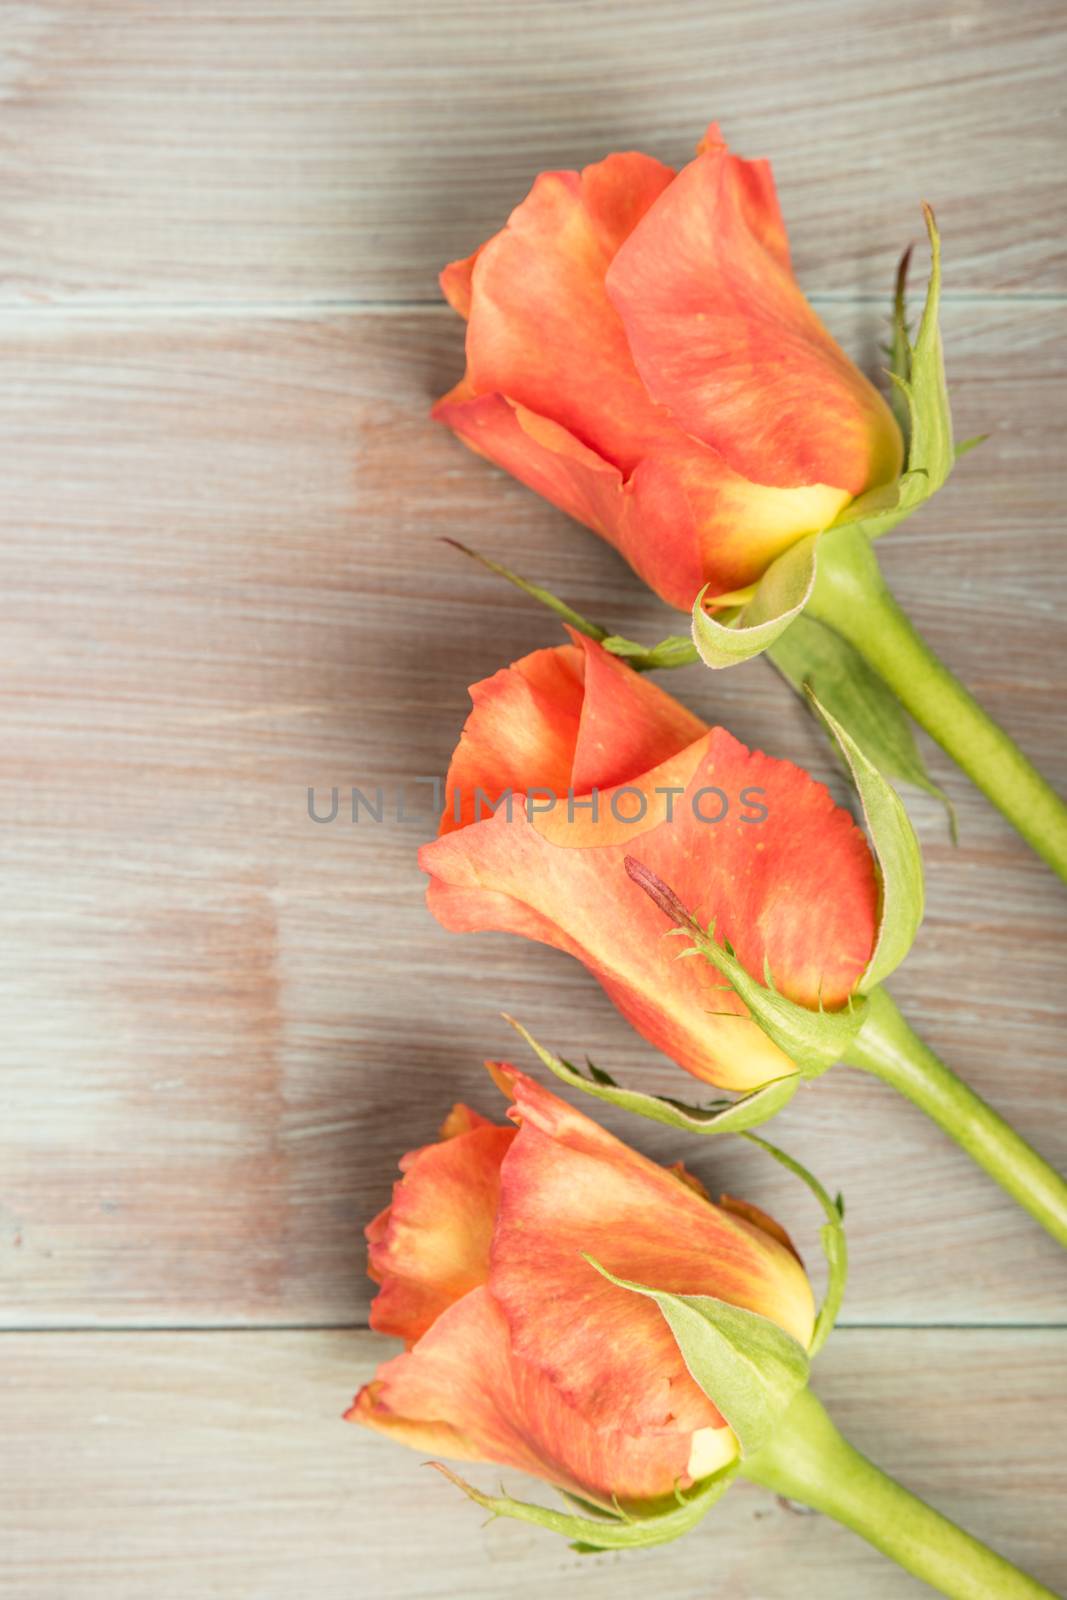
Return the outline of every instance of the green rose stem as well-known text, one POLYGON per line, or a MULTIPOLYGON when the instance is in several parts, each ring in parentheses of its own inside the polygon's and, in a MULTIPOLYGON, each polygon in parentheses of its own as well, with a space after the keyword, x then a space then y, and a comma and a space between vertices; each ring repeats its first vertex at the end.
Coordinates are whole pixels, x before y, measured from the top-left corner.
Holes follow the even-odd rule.
POLYGON ((1060 877, 1067 880, 1067 806, 1005 732, 992 720, 924 642, 888 590, 868 539, 844 527, 825 533, 819 543, 817 577, 806 611, 844 637, 893 691, 905 708, 974 782, 1060 877))
POLYGON ((773 1492, 802 1503, 841 1522, 915 1576, 954 1600, 1056 1600, 1053 1592, 949 1521, 876 1467, 843 1438, 812 1391, 804 1387, 796 1397, 768 1443, 741 1463, 741 1474, 773 1492))
POLYGON ((847 1065, 875 1074, 911 1100, 959 1144, 996 1182, 1038 1221, 1062 1246, 1067 1247, 1067 1182, 1027 1144, 1025 1140, 954 1073, 916 1035, 885 990, 877 987, 869 996, 869 1015, 842 1058, 847 1065))

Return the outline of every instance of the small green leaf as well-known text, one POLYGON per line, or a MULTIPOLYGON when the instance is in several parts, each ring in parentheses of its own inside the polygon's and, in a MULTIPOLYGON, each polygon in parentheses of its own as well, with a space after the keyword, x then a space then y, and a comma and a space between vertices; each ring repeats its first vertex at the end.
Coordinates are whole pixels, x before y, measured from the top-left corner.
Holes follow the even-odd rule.
POLYGON ((667 670, 691 664, 698 660, 697 650, 689 636, 671 635, 652 647, 646 647, 617 635, 611 635, 601 641, 605 650, 626 660, 636 671, 667 670))
POLYGON ((635 671, 666 670, 694 663, 699 657, 689 636, 671 635, 652 647, 647 647, 609 631, 585 617, 542 586, 535 584, 501 564, 451 538, 446 538, 445 542, 482 565, 543 605, 581 633, 599 643, 612 654, 626 660, 635 671))
POLYGON ((867 1004, 863 996, 838 1011, 815 1011, 791 1001, 772 986, 753 979, 728 946, 716 943, 712 928, 705 932, 670 888, 634 857, 624 858, 628 874, 692 940, 692 946, 721 972, 762 1030, 788 1056, 804 1077, 815 1077, 842 1058, 865 1020, 867 1004))
POLYGON ((943 802, 954 842, 956 837, 955 813, 949 798, 930 778, 914 738, 911 722, 896 696, 844 637, 827 624, 805 614, 798 617, 767 652, 770 662, 803 699, 809 687, 817 699, 838 721, 885 776, 914 785, 943 802))
POLYGON ((730 1485, 737 1472, 737 1464, 731 1464, 683 1493, 679 1491, 673 1499, 642 1510, 640 1515, 630 1506, 625 1517, 597 1512, 596 1516, 579 1516, 516 1500, 504 1493, 495 1496, 483 1493, 442 1463, 430 1463, 473 1501, 495 1516, 504 1516, 546 1528, 575 1542, 575 1547, 583 1552, 645 1548, 667 1543, 694 1528, 730 1485))
POLYGON ((585 637, 594 638, 605 650, 629 663, 636 672, 654 672, 672 667, 687 667, 697 660, 696 646, 687 634, 670 634, 655 645, 638 645, 637 640, 613 634, 577 611, 557 595, 504 566, 455 539, 445 539, 445 543, 458 550, 508 582, 556 614, 585 637))
POLYGON ((785 551, 767 568, 752 597, 723 623, 709 616, 703 607, 708 585, 697 596, 692 613, 693 641, 702 660, 711 668, 727 667, 751 658, 770 646, 782 634, 808 601, 815 581, 817 533, 802 539, 785 551))
POLYGON ((511 1017, 506 1017, 548 1070, 564 1083, 602 1101, 684 1132, 711 1135, 742 1132, 758 1126, 772 1118, 794 1095, 801 1080, 795 1073, 771 1081, 735 1100, 719 1100, 706 1107, 695 1106, 672 1098, 663 1098, 621 1087, 606 1073, 590 1064, 588 1078, 570 1063, 547 1050, 520 1024, 511 1017))
POLYGON ((872 956, 858 986, 864 994, 889 976, 909 952, 924 914, 924 883, 922 858, 918 840, 899 796, 851 735, 809 689, 808 694, 813 706, 842 751, 861 801, 866 826, 879 866, 880 898, 878 932, 872 956))
POLYGON ((779 1148, 755 1134, 747 1133, 743 1136, 761 1148, 780 1164, 800 1178, 809 1188, 823 1209, 828 1220, 819 1233, 828 1268, 828 1281, 826 1294, 818 1314, 808 1352, 813 1358, 822 1347, 835 1324, 844 1295, 848 1269, 847 1245, 843 1223, 844 1203, 840 1195, 833 1199, 810 1171, 779 1148))
POLYGON ((584 1258, 614 1285, 653 1300, 670 1326, 690 1374, 733 1429, 744 1457, 755 1453, 768 1440, 798 1391, 806 1385, 809 1372, 809 1359, 800 1343, 768 1318, 713 1297, 672 1294, 617 1277, 588 1254, 584 1258))
POLYGON ((581 633, 599 642, 607 638, 607 631, 584 617, 549 591, 527 580, 506 567, 453 539, 446 537, 445 542, 507 581, 555 613, 581 633))

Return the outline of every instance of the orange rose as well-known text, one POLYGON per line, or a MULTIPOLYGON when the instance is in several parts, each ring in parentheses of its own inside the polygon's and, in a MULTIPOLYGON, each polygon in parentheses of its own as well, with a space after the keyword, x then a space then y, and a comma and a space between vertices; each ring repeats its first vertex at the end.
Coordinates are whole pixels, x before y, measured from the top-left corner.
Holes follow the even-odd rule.
POLYGON ((447 300, 467 320, 467 374, 433 411, 471 446, 611 542, 661 598, 687 611, 705 582, 716 596, 755 583, 773 559, 797 539, 828 526, 852 498, 899 475, 904 444, 886 403, 834 342, 795 283, 770 167, 733 156, 712 124, 695 160, 678 173, 642 153, 614 154, 580 172, 544 172, 502 230, 468 259, 448 265, 440 278, 447 300))
POLYGON ((371 1276, 382 1286, 370 1314, 373 1328, 405 1339, 409 1350, 384 1364, 346 1415, 424 1452, 515 1467, 606 1506, 654 1500, 707 1476, 735 1459, 738 1443, 717 1409, 688 1373, 672 1333, 656 1305, 610 1283, 582 1257, 584 1251, 617 1275, 672 1292, 709 1295, 768 1317, 807 1348, 814 1323, 811 1288, 787 1235, 758 1209, 725 1197, 717 1208, 685 1169, 666 1170, 635 1152, 510 1065, 491 1064, 489 1071, 514 1104, 508 1115, 518 1127, 501 1128, 459 1105, 445 1121, 441 1141, 406 1155, 391 1205, 368 1226, 371 1276))
POLYGON ((705 960, 681 960, 662 913, 627 874, 624 858, 632 855, 672 888, 691 912, 729 942, 748 973, 762 981, 768 969, 779 991, 803 1006, 833 1010, 845 1005, 868 965, 877 930, 878 888, 873 859, 863 833, 823 786, 792 764, 747 749, 722 728, 709 728, 664 691, 580 634, 572 645, 537 651, 470 689, 474 705, 451 763, 439 837, 420 851, 420 863, 429 875, 428 905, 442 925, 454 931, 505 930, 548 943, 583 960, 637 1031, 694 1075, 729 1090, 748 1090, 791 1071, 791 1064, 705 960), (510 787, 515 799, 488 810, 510 787))

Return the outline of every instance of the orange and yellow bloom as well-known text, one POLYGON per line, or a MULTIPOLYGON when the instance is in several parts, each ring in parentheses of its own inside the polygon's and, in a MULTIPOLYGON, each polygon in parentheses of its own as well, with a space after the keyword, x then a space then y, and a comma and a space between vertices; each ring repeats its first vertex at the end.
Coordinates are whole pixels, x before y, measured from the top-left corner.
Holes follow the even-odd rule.
POLYGON ((537 651, 471 688, 474 706, 450 765, 439 837, 420 851, 420 863, 429 875, 428 905, 442 925, 454 931, 502 930, 521 934, 574 954, 596 976, 620 1010, 645 1038, 696 1076, 729 1090, 748 1090, 791 1071, 791 1064, 705 960, 682 960, 661 913, 626 872, 625 858, 632 855, 672 888, 691 913, 729 942, 746 970, 762 982, 768 969, 779 991, 806 1008, 835 1010, 847 1003, 870 961, 877 930, 878 886, 874 861, 863 833, 821 784, 790 763, 749 750, 723 728, 709 728, 664 691, 581 634, 570 645, 537 651), (510 815, 500 796, 513 789, 510 815))
POLYGON ((898 476, 903 440, 888 406, 827 332, 792 276, 788 243, 768 163, 733 156, 713 124, 692 162, 678 172, 639 152, 614 154, 582 171, 544 172, 500 231, 469 258, 447 266, 440 281, 449 303, 467 319, 466 376, 435 408, 435 414, 471 446, 612 543, 662 599, 688 610, 704 583, 721 596, 755 583, 775 557, 801 537, 827 527, 853 498, 898 476))
MULTIPOLYGON (((486 1063, 510 1106, 503 1126, 456 1104, 434 1142, 407 1152, 389 1205, 367 1226, 373 1328, 405 1344, 357 1394, 345 1417, 425 1453, 519 1469, 553 1484, 576 1504, 567 1514, 479 1489, 443 1468, 479 1506, 568 1535, 580 1551, 649 1548, 689 1531, 738 1475, 832 1515, 947 1595, 1052 1595, 894 1483, 842 1439, 807 1383, 842 1303, 847 1267, 843 1203, 783 1150, 754 1141, 804 1181, 821 1206, 828 1287, 816 1318, 808 1276, 786 1232, 757 1207, 723 1195, 717 1205, 684 1166, 660 1167, 507 1063, 486 1063)), ((842 1059, 891 1082, 930 1114, 1060 1241, 1067 1244, 1067 1190, 1057 1175, 917 1039, 880 985, 908 951, 924 908, 920 851, 901 801, 845 723, 814 699, 857 784, 877 861, 860 827, 810 775, 709 726, 585 633, 607 636, 522 579, 516 580, 578 625, 569 644, 536 651, 471 688, 473 708, 452 759, 437 838, 420 851, 431 911, 448 930, 517 932, 582 960, 637 1031, 698 1078, 734 1091, 767 1090, 736 1105, 695 1108, 621 1087, 591 1066, 588 1078, 530 1041, 545 1065, 571 1086, 678 1128, 743 1132, 775 1112, 807 1078, 842 1059)), ((663 598, 687 609, 700 588, 731 609, 795 541, 831 527, 851 500, 899 475, 903 440, 885 404, 830 338, 796 286, 768 166, 733 157, 713 126, 682 173, 638 154, 614 155, 580 173, 545 173, 499 235, 442 275, 447 298, 468 320, 467 375, 435 411, 471 445, 609 539, 663 598)), ((696 613, 694 640, 707 663, 721 666, 778 638, 805 601, 842 649, 862 649, 871 601, 913 664, 917 640, 894 622, 868 543, 943 483, 955 459, 937 323, 940 245, 927 207, 933 262, 926 309, 914 345, 906 333, 901 275, 892 363, 910 421, 909 473, 779 566, 733 632, 696 613)), ((650 652, 606 639, 642 667, 680 662, 679 640, 650 652)))
POLYGON ((640 1155, 515 1068, 493 1063, 489 1071, 513 1103, 505 1129, 458 1105, 435 1143, 406 1155, 391 1205, 368 1226, 371 1275, 381 1286, 370 1315, 373 1328, 405 1339, 407 1351, 384 1364, 346 1415, 422 1451, 462 1460, 487 1460, 525 1471, 602 1504, 650 1502, 708 1476, 736 1458, 737 1439, 689 1373, 667 1324, 656 1305, 607 1281, 585 1258, 583 1251, 614 1273, 672 1292, 707 1295, 764 1315, 807 1347, 814 1324, 812 1293, 802 1266, 784 1230, 755 1208, 724 1196, 718 1207, 685 1169, 667 1170, 640 1155))

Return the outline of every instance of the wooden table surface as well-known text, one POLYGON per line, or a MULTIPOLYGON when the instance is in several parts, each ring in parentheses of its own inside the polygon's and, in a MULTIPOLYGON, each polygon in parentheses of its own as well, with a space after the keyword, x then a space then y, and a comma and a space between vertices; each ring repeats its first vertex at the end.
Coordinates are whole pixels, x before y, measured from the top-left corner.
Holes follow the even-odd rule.
MULTIPOLYGON (((538 171, 635 146, 680 163, 713 115, 740 151, 773 156, 801 281, 848 350, 874 371, 895 258, 930 199, 944 228, 946 353, 960 435, 992 433, 940 497, 881 546, 890 581, 934 646, 1055 782, 1067 783, 1064 608, 1064 13, 1053 0, 760 0, 756 3, 372 0, 8 0, 0 25, 0 298, 3 566, 0 1233, 4 1432, 10 1455, 0 1507, 0 1594, 7 1600, 533 1596, 892 1600, 924 1591, 840 1528, 743 1486, 686 1542, 637 1557, 579 1558, 545 1533, 483 1519, 407 1452, 341 1424, 339 1414, 376 1360, 360 1226, 386 1201, 398 1153, 429 1138, 454 1098, 495 1109, 481 1059, 516 1050, 502 1008, 548 1041, 661 1091, 679 1088, 676 1069, 643 1047, 576 963, 503 936, 448 937, 427 916, 414 853, 431 820, 317 826, 306 815, 307 786, 402 787, 445 768, 474 680, 558 636, 552 619, 442 544, 448 534, 493 552, 624 632, 652 641, 677 625, 609 550, 429 424, 427 405, 461 370, 462 326, 438 301, 435 270, 495 229, 538 171)), ((794 1100, 774 1136, 846 1196, 854 1268, 841 1328, 817 1366, 817 1384, 859 1446, 1054 1588, 1067 1584, 1061 1489, 1067 1475, 1067 1275, 1053 1245, 921 1117, 878 1083, 838 1069, 794 1100)), ((958 850, 935 801, 907 795, 926 852, 930 912, 893 992, 929 1040, 1052 1161, 1067 1162, 1062 1053, 1067 908, 1058 884, 937 751, 930 764, 959 810, 958 850)), ((836 782, 821 737, 765 662, 719 674, 688 668, 669 685, 700 713, 836 782)), ((784 1216, 815 1260, 815 1221, 794 1186, 753 1152, 608 1118, 642 1147, 784 1216)))

